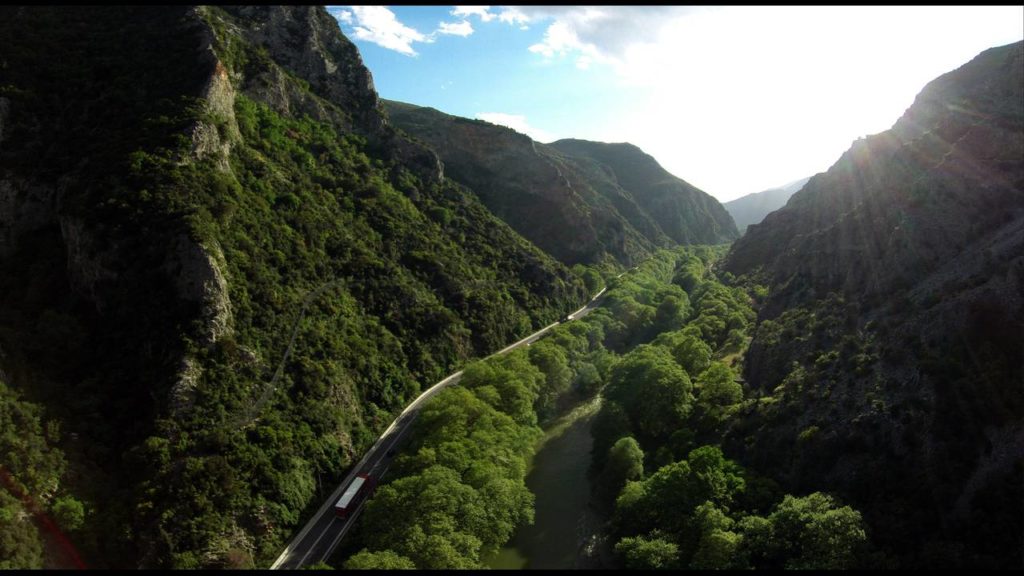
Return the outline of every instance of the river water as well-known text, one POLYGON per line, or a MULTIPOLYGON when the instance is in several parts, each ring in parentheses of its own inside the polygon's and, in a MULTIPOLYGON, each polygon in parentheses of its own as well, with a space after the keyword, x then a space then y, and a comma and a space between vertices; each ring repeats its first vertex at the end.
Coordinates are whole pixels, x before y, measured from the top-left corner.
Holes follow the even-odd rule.
POLYGON ((599 396, 577 406, 548 426, 532 461, 525 483, 535 495, 535 521, 533 525, 521 527, 506 546, 486 562, 492 569, 559 569, 600 567, 592 544, 602 519, 588 507, 590 490, 586 474, 589 465, 592 442, 590 427, 602 401, 599 396))

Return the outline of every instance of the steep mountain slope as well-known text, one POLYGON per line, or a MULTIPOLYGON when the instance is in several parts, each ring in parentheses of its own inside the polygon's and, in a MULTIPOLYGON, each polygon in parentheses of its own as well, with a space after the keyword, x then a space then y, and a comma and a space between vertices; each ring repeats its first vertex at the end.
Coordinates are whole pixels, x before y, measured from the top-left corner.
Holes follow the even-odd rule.
POLYGON ((674 241, 681 244, 713 244, 731 241, 739 235, 729 213, 713 197, 665 171, 655 159, 637 147, 627 143, 613 144, 574 139, 562 139, 549 145, 572 158, 592 160, 596 165, 589 172, 594 175, 598 167, 606 176, 607 180, 630 192, 637 203, 658 225, 664 233, 674 241))
POLYGON ((811 177, 807 177, 790 183, 778 188, 774 188, 751 194, 724 203, 723 205, 733 218, 741 234, 745 232, 749 225, 760 223, 766 215, 784 206, 791 196, 802 188, 811 177))
POLYGON ((733 445, 755 463, 789 477, 792 486, 829 485, 854 501, 909 565, 1021 567, 1024 532, 1024 251, 1024 42, 987 50, 962 67, 929 83, 891 130, 856 142, 828 172, 814 176, 785 206, 750 228, 729 253, 724 269, 759 279, 771 287, 747 359, 746 378, 767 397, 750 410, 745 425, 734 430, 733 445))
POLYGON ((434 109, 399 102, 383 101, 393 123, 438 152, 448 176, 472 189, 486 206, 524 236, 565 263, 594 263, 610 256, 629 266, 657 247, 678 243, 715 243, 733 240, 738 235, 729 217, 712 197, 663 171, 653 159, 629 144, 607 145, 567 139, 547 146, 505 127, 444 114, 434 109))
MULTIPOLYGON (((68 470, 61 487, 86 502, 86 525, 70 535, 91 566, 261 566, 279 552, 320 488, 327 488, 417 391, 470 357, 490 352, 577 306, 587 296, 579 279, 487 211, 474 195, 443 177, 435 154, 395 132, 384 120, 369 73, 333 18, 320 7, 7 8, 0 9, 0 297, 0 378, 60 423, 47 436, 67 454, 68 470)), ((54 495, 49 485, 33 497, 44 503, 54 495)))

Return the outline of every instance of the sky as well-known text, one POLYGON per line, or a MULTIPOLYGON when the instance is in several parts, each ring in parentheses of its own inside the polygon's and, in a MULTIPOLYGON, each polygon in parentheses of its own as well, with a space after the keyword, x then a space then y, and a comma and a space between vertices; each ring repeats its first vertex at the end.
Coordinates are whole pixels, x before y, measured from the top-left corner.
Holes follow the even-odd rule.
POLYGON ((1024 7, 1020 6, 818 6, 713 6, 329 6, 345 35, 357 45, 381 97, 435 108, 443 112, 508 126, 544 143, 567 138, 633 143, 655 158, 666 170, 724 202, 826 171, 857 138, 890 129, 929 81, 968 62, 983 50, 1024 40, 1024 7))

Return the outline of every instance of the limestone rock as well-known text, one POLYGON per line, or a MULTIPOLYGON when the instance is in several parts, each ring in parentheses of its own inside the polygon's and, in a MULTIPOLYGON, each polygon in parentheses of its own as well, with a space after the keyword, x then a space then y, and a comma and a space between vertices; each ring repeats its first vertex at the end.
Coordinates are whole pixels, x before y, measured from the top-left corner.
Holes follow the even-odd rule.
POLYGON ((201 345, 210 346, 226 334, 230 334, 232 315, 226 280, 221 270, 224 257, 218 244, 212 243, 208 249, 183 233, 175 239, 166 270, 170 277, 175 279, 177 293, 181 299, 200 304, 204 329, 201 345))

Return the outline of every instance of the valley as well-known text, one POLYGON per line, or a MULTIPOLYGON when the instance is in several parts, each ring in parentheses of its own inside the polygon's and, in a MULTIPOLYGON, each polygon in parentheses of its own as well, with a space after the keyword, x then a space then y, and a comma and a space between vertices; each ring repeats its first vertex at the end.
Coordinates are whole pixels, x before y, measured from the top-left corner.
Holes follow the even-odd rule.
MULTIPOLYGON (((723 204, 652 145, 524 131, 414 103, 383 98, 368 65, 369 18, 385 7, 260 6, 60 7, 4 6, 0 19, 0 568, 259 569, 535 569, 1019 569, 1024 566, 1024 122, 1024 42, 990 47, 932 79, 888 129, 857 139, 825 170, 783 186, 723 204)), ((527 33, 527 15, 493 7, 452 7, 483 34, 485 23, 527 33)), ((416 41, 425 63, 448 41, 473 31, 461 25, 416 41)), ((593 53, 573 74, 608 64, 593 53)), ((729 171, 749 172, 737 154, 729 171)))

